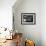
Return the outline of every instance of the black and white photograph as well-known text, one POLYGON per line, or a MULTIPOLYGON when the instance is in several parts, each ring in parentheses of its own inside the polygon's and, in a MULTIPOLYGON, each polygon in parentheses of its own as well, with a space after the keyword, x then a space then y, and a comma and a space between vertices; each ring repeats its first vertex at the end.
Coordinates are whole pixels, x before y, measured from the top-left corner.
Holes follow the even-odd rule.
POLYGON ((21 24, 26 25, 35 25, 36 23, 36 13, 21 13, 21 24))

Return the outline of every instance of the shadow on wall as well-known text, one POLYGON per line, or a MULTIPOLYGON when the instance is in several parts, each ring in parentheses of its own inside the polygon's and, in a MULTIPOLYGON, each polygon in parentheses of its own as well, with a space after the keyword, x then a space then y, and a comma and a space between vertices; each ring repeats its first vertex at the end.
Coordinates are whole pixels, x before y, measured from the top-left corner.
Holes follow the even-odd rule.
POLYGON ((22 4, 24 0, 17 0, 16 3, 11 7, 14 8, 13 10, 15 9, 16 10, 15 8, 17 8, 22 4))
POLYGON ((21 25, 21 15, 19 12, 18 14, 18 7, 20 7, 23 1, 24 0, 17 0, 15 4, 13 5, 12 10, 14 18, 13 16, 14 20, 13 25, 13 29, 15 26, 15 30, 18 30, 18 32, 23 33, 24 29, 24 26, 21 25), (16 15, 19 14, 20 14, 20 15, 16 15), (19 20, 18 21, 18 19, 19 19, 19 20), (23 30, 23 31, 22 32, 22 30, 23 30))

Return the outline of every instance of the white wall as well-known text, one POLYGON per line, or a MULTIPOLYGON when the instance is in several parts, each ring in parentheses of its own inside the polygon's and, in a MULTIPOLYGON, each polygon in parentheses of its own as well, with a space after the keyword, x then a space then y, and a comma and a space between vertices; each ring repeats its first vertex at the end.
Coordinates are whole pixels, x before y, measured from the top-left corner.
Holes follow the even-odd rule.
POLYGON ((13 10, 15 22, 14 21, 15 26, 15 30, 19 30, 18 31, 23 33, 25 38, 28 37, 26 38, 31 39, 35 41, 36 46, 42 46, 46 46, 46 38, 45 40, 46 36, 45 37, 46 33, 46 27, 45 29, 46 25, 46 17, 45 19, 46 15, 46 12, 45 14, 46 10, 46 4, 45 6, 46 2, 45 0, 17 0, 19 1, 15 3, 13 7, 13 10), (36 13, 36 25, 21 25, 21 13, 36 13), (18 4, 18 2, 19 2, 19 3, 18 4), (41 45, 41 44, 42 44, 43 45, 41 45))
POLYGON ((41 3, 41 34, 42 42, 42 46, 46 46, 46 0, 42 0, 41 3))
MULTIPOLYGON (((40 22, 41 14, 40 16, 41 7, 41 3, 40 2, 42 1, 38 0, 23 0, 22 2, 18 4, 19 3, 15 3, 14 7, 13 5, 14 8, 13 9, 14 15, 15 19, 14 17, 15 21, 14 24, 15 22, 15 29, 18 30, 18 31, 23 33, 25 38, 28 37, 26 38, 31 39, 35 41, 36 45, 37 46, 41 46, 41 26, 40 22), (36 13, 36 25, 21 25, 21 13, 36 13), (17 6, 16 7, 16 5, 17 5, 17 6)), ((20 0, 17 1, 20 2, 22 0, 18 1, 20 0)))
POLYGON ((12 28, 12 7, 16 1, 17 0, 0 0, 0 27, 6 27, 10 29, 12 28))

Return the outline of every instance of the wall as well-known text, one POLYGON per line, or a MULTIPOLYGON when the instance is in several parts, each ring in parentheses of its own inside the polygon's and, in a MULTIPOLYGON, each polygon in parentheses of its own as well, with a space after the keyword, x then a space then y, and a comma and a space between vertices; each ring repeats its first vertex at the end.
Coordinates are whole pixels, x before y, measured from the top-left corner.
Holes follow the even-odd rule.
POLYGON ((41 23, 40 21, 41 25, 41 36, 42 40, 41 38, 42 42, 42 46, 46 46, 46 0, 42 0, 41 3, 41 23))
POLYGON ((12 8, 13 4, 17 1, 15 0, 0 0, 0 27, 6 27, 10 29, 12 29, 12 8))
POLYGON ((14 14, 14 19, 15 21, 14 21, 14 24, 15 24, 15 30, 18 30, 18 32, 22 32, 23 33, 23 36, 24 38, 27 38, 35 41, 36 46, 41 46, 41 23, 40 22, 41 21, 41 1, 40 0, 18 0, 18 2, 15 3, 15 5, 13 6, 13 14, 14 14), (36 13, 36 25, 21 25, 21 13, 36 13), (20 2, 18 3, 18 2, 20 2))

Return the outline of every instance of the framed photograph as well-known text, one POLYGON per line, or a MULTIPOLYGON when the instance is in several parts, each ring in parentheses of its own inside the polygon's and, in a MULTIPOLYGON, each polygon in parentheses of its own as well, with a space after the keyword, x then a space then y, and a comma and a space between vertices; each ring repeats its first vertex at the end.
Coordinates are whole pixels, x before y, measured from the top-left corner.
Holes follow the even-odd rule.
POLYGON ((26 25, 32 25, 36 24, 36 13, 21 13, 21 24, 26 25))

